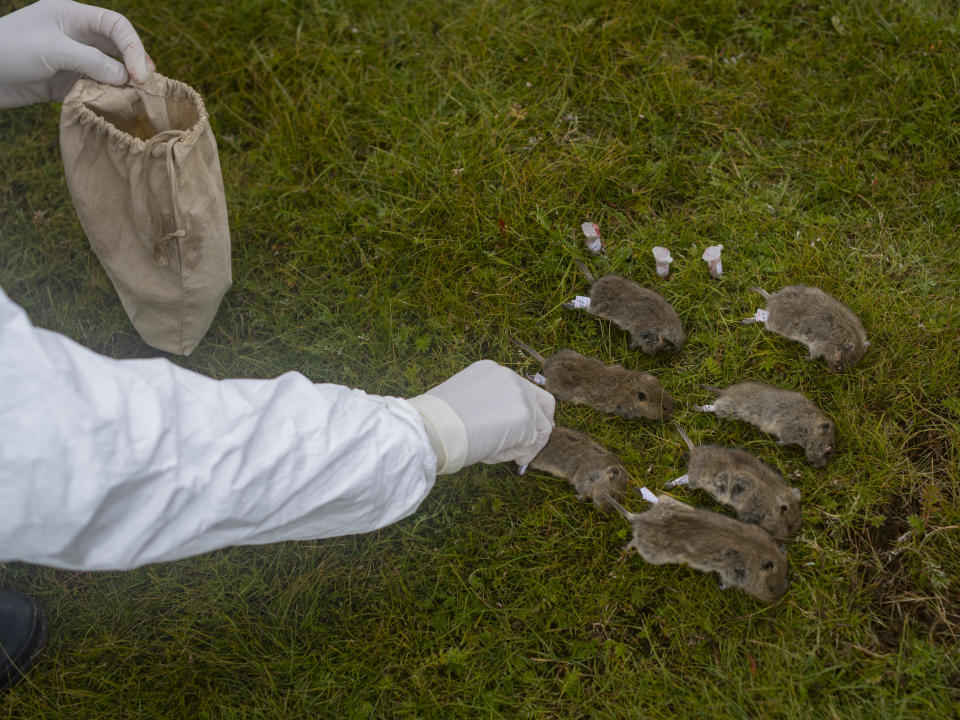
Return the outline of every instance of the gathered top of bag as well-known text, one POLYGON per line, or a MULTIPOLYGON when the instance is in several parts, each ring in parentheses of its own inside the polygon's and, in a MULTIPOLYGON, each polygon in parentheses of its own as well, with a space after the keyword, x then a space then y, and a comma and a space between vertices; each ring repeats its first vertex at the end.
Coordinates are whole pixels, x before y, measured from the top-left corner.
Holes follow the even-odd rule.
MULTIPOLYGON (((106 137, 109 143, 128 151, 145 151, 149 146, 149 140, 159 134, 171 131, 180 131, 178 142, 190 144, 209 129, 209 118, 201 94, 185 83, 153 72, 143 84, 118 87, 83 77, 65 100, 65 105, 70 104, 73 117, 81 126, 93 128, 106 137)), ((159 149, 149 148, 155 155, 163 151, 159 149)))

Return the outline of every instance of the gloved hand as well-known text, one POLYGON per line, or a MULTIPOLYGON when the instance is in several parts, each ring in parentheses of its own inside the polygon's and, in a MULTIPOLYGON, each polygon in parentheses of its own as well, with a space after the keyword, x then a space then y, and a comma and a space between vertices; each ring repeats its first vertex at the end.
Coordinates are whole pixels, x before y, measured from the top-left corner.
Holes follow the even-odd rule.
POLYGON ((475 462, 494 463, 512 460, 525 465, 536 456, 548 440, 552 429, 555 400, 551 394, 524 379, 512 371, 489 360, 474 363, 439 385, 410 400, 423 418, 432 445, 438 456, 438 474, 449 474, 475 462))
POLYGON ((66 0, 40 0, 35 3, 0 18, 0 107, 14 107, 63 98, 81 74, 98 81, 116 85, 125 84, 131 76, 135 82, 143 82, 154 68, 135 29, 125 17, 113 11, 66 0), (122 64, 103 53, 120 54, 124 58, 122 64))

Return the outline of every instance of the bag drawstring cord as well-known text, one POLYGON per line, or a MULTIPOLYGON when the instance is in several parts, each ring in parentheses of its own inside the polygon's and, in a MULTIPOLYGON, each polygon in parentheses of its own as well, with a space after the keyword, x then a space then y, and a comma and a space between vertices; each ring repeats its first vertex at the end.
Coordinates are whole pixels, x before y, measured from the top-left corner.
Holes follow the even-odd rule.
POLYGON ((161 235, 154 247, 153 260, 156 265, 163 266, 169 264, 169 248, 175 241, 186 237, 188 231, 182 226, 178 198, 178 187, 174 157, 174 148, 177 140, 183 133, 178 130, 168 130, 159 133, 146 141, 147 151, 152 154, 153 147, 157 144, 172 138, 172 141, 167 143, 164 148, 167 173, 169 180, 174 221, 174 230, 161 235))

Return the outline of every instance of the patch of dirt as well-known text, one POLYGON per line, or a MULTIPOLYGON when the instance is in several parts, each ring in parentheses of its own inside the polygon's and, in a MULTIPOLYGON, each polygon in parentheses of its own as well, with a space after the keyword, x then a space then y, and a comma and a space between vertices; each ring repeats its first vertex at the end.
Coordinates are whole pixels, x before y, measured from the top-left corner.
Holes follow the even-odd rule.
POLYGON ((908 518, 912 515, 921 515, 924 506, 922 488, 918 488, 916 492, 906 497, 895 495, 890 498, 880 512, 884 517, 879 526, 868 525, 850 538, 861 559, 857 572, 860 586, 867 591, 870 601, 869 607, 879 651, 891 651, 898 647, 902 636, 909 626, 939 642, 954 644, 960 640, 960 595, 955 588, 951 592, 937 593, 928 588, 918 587, 904 561, 905 554, 900 546, 910 530, 908 518))
POLYGON ((925 410, 921 410, 918 414, 916 420, 903 428, 905 436, 904 447, 905 452, 912 465, 919 471, 932 473, 949 472, 951 467, 955 467, 958 452, 957 439, 951 435, 952 428, 946 421, 925 410))

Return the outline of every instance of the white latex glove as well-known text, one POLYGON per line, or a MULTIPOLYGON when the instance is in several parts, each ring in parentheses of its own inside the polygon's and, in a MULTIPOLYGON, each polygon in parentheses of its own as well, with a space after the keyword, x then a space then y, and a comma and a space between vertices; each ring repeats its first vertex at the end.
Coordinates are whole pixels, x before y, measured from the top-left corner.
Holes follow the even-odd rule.
POLYGON ((494 463, 512 460, 525 465, 535 457, 546 443, 552 430, 555 400, 551 394, 522 378, 512 371, 489 360, 476 362, 439 385, 410 400, 423 418, 427 433, 438 457, 438 474, 450 474, 474 462, 494 463))
POLYGON ((143 82, 154 68, 135 29, 125 17, 117 12, 65 0, 41 0, 0 18, 0 107, 14 107, 63 98, 81 74, 96 80, 115 85, 125 84, 132 76, 133 82, 143 82), (122 64, 104 53, 123 56, 122 64))

